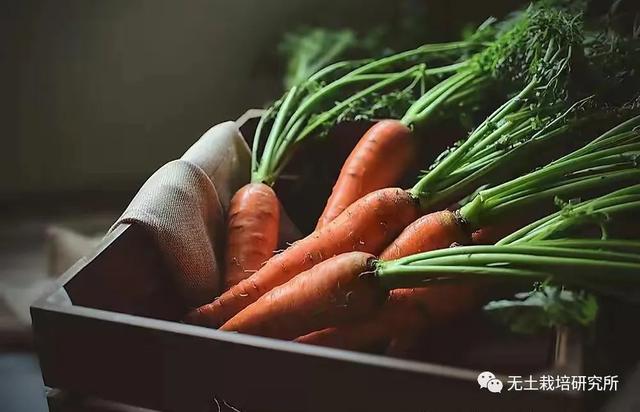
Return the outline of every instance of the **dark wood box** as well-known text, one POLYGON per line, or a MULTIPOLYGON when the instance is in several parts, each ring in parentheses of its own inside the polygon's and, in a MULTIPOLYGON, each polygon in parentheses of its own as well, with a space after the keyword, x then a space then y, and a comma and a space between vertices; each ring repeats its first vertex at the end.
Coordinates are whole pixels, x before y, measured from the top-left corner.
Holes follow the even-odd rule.
MULTIPOLYGON (((119 228, 109 236, 102 248, 73 266, 59 281, 59 288, 32 306, 33 327, 45 385, 73 394, 101 398, 153 409, 173 411, 216 411, 216 401, 224 400, 242 410, 269 411, 336 411, 555 410, 559 411, 580 410, 580 396, 571 392, 504 392, 495 394, 479 389, 476 379, 479 371, 368 354, 330 349, 220 331, 179 323, 172 320, 174 303, 165 282, 167 273, 153 242, 140 227, 127 225, 119 228), (69 296, 74 304, 60 302, 62 288, 69 296)), ((567 333, 558 333, 549 374, 580 374, 581 348, 567 333)))
MULTIPOLYGON (((170 285, 168 272, 154 242, 144 230, 134 225, 122 225, 109 235, 94 254, 79 261, 60 278, 57 287, 31 307, 33 327, 45 385, 69 396, 96 398, 158 410, 177 411, 215 411, 225 402, 243 411, 460 411, 464 410, 491 411, 515 410, 566 411, 583 409, 583 394, 574 392, 516 392, 504 390, 500 395, 480 389, 476 379, 481 370, 433 362, 397 359, 380 355, 337 350, 220 331, 178 323, 183 311, 170 285)), ((579 338, 564 329, 549 337, 549 348, 541 349, 547 361, 537 369, 518 369, 516 374, 583 374, 583 347, 579 338)), ((497 364, 507 356, 502 347, 490 345, 483 349, 497 364)), ((513 359, 529 356, 525 346, 511 349, 507 355, 513 359)), ((507 376, 496 373, 506 384, 507 376)))

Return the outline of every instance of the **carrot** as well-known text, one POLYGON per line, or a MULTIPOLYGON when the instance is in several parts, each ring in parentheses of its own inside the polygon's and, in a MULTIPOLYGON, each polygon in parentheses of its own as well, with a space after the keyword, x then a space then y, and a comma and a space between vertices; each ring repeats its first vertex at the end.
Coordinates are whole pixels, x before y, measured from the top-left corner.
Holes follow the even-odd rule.
POLYGON ((227 237, 225 259, 225 290, 233 286, 257 271, 272 255, 278 244, 278 236, 280 213, 279 203, 276 195, 272 188, 262 183, 249 183, 236 192, 231 200, 230 205, 227 228, 227 237))
POLYGON ((188 322, 216 327, 224 323, 241 310, 275 287, 288 281, 298 274, 333 256, 352 251, 359 251, 378 254, 411 222, 419 216, 419 206, 415 200, 408 192, 398 188, 386 188, 369 194, 354 203, 328 225, 293 244, 283 252, 274 256, 257 272, 230 289, 215 300, 192 311, 186 318, 188 322))
POLYGON ((385 346, 390 343, 391 336, 395 335, 401 325, 409 323, 417 323, 415 317, 424 318, 425 314, 421 309, 407 300, 404 295, 399 295, 396 290, 392 290, 389 295, 389 299, 383 306, 368 319, 361 321, 324 329, 296 338, 296 342, 350 350, 379 347, 381 345, 385 346))
POLYGON ((368 319, 317 331, 298 337, 296 342, 350 350, 376 347, 383 345, 389 347, 388 351, 396 355, 407 350, 428 327, 442 324, 458 315, 461 311, 460 302, 468 307, 478 303, 477 295, 469 288, 460 289, 457 285, 435 285, 422 288, 415 288, 395 289, 390 291, 388 299, 380 309, 368 319), (455 295, 460 299, 450 299, 455 295))
POLYGON ((365 133, 351 152, 343 165, 342 169, 324 209, 317 223, 316 229, 321 228, 334 219, 347 207, 355 201, 369 193, 387 187, 391 187, 397 184, 413 161, 415 150, 415 140, 410 129, 400 121, 388 119, 377 122, 365 133))
MULTIPOLYGON (((396 351, 407 347, 431 324, 443 322, 468 307, 468 303, 473 302, 471 289, 465 287, 460 289, 454 286, 440 286, 435 288, 429 287, 418 289, 397 289, 391 291, 389 299, 377 314, 368 320, 312 333, 299 338, 298 342, 348 349, 359 349, 392 342, 396 351)), ((460 219, 451 211, 445 210, 423 216, 407 227, 396 240, 380 254, 380 260, 391 260, 414 254, 448 247, 453 243, 467 243, 470 237, 465 231, 460 219)))
POLYGON ((384 260, 390 260, 422 252, 449 247, 454 243, 463 244, 468 243, 470 239, 468 234, 465 230, 463 222, 455 213, 448 210, 434 212, 423 216, 408 226, 381 254, 380 258, 384 260))
POLYGON ((361 252, 351 252, 339 255, 327 260, 300 274, 288 282, 275 288, 241 311, 222 326, 221 330, 232 331, 282 339, 291 339, 317 329, 335 325, 363 317, 368 314, 382 303, 386 294, 379 286, 374 275, 374 255, 361 252))

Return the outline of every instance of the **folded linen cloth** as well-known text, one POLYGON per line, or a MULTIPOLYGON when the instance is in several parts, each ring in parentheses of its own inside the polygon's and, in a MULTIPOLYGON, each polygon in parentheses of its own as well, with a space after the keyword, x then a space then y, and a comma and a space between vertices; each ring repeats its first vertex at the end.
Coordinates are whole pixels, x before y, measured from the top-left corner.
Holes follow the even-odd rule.
MULTIPOLYGON (((180 159, 169 162, 156 171, 143 185, 123 214, 109 230, 112 231, 123 222, 141 225, 151 234, 172 273, 176 289, 188 306, 195 307, 209 302, 220 293, 222 258, 226 215, 231 197, 242 186, 250 181, 250 152, 236 122, 228 121, 217 125, 208 130, 180 159)), ((281 216, 280 239, 282 245, 296 240, 301 236, 283 210, 281 216)))
POLYGON ((175 286, 188 306, 197 306, 212 300, 219 292, 222 241, 224 233, 224 217, 231 195, 249 179, 249 150, 235 122, 230 121, 216 125, 207 131, 180 159, 169 162, 156 171, 144 184, 121 216, 112 227, 111 231, 123 223, 139 224, 148 231, 156 242, 161 253, 173 276, 175 286))

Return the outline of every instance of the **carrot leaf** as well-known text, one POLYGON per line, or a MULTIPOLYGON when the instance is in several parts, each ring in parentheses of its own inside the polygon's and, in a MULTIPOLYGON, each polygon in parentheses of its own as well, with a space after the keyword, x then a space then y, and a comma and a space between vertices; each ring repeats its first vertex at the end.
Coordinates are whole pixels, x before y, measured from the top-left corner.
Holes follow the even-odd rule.
POLYGON ((562 326, 572 326, 585 327, 590 325, 595 321, 598 311, 598 302, 594 295, 584 291, 574 291, 544 283, 529 292, 517 293, 513 299, 508 299, 489 302, 483 308, 492 318, 505 325, 513 332, 523 334, 534 334, 550 328, 562 326))

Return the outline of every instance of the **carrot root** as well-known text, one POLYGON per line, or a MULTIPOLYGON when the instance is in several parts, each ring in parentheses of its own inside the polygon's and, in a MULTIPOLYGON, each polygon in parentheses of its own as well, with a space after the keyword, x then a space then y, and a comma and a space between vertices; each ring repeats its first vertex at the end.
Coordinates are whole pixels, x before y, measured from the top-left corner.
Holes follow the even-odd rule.
POLYGON ((214 327, 219 326, 273 288, 286 282, 298 274, 329 258, 344 253, 355 251, 378 254, 410 223, 419 217, 420 212, 418 203, 408 192, 398 188, 387 188, 370 193, 350 206, 339 216, 323 228, 298 241, 281 253, 274 256, 256 273, 225 292, 216 300, 193 311, 187 316, 186 321, 193 323, 214 327))
POLYGON ((255 272, 270 258, 277 247, 280 215, 280 206, 276 195, 272 188, 262 183, 249 183, 237 191, 230 202, 227 230, 227 237, 225 255, 225 289, 232 287, 255 272))
POLYGON ((410 225, 384 250, 380 256, 381 260, 391 260, 427 251, 445 248, 455 244, 465 244, 470 241, 470 237, 466 232, 460 218, 454 213, 448 210, 444 210, 424 215, 410 225))
POLYGON ((231 331, 283 339, 291 339, 314 330, 336 325, 363 317, 382 304, 386 294, 380 287, 374 274, 373 255, 361 252, 352 252, 339 255, 325 261, 298 275, 288 282, 275 288, 244 309, 224 324, 220 330, 231 331))
MULTIPOLYGON (((474 301, 474 290, 466 286, 440 285, 421 288, 392 290, 388 300, 378 313, 369 319, 340 327, 318 331, 298 338, 297 342, 354 350, 366 348, 381 344, 388 344, 389 352, 396 355, 410 347, 429 326, 443 322, 469 309, 474 301)), ((390 260, 422 252, 449 247, 451 244, 469 242, 469 236, 459 218, 452 211, 444 210, 423 216, 407 227, 380 255, 381 260, 390 260)))
POLYGON ((352 151, 343 166, 322 214, 317 223, 316 230, 321 228, 333 220, 351 204, 367 194, 380 189, 397 185, 399 181, 413 161, 415 152, 415 140, 410 129, 398 120, 382 120, 373 125, 362 137, 352 151))

